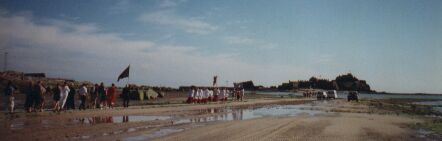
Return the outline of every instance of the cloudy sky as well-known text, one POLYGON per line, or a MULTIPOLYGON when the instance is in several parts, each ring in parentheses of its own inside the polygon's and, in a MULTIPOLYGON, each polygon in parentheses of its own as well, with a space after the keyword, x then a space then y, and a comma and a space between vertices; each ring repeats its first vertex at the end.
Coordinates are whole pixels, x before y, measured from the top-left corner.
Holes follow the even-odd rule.
POLYGON ((312 76, 333 79, 340 74, 351 72, 361 79, 365 79, 375 90, 395 92, 419 92, 442 93, 442 1, 438 0, 277 0, 135 0, 103 0, 49 1, 45 0, 37 1, 12 0, 0 2, 0 52, 9 52, 9 69, 27 72, 45 72, 50 76, 109 83, 116 82, 116 76, 131 63, 131 82, 140 84, 168 86, 176 87, 182 85, 210 85, 212 76, 218 75, 221 86, 235 81, 252 80, 257 84, 267 86, 279 84, 290 80, 307 79, 312 76))

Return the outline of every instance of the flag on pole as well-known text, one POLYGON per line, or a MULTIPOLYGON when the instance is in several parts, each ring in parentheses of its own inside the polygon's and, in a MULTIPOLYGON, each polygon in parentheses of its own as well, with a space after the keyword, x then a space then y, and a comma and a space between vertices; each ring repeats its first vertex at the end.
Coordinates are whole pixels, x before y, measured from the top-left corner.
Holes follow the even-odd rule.
POLYGON ((215 86, 217 82, 217 76, 214 76, 213 79, 213 86, 215 86))
POLYGON ((119 80, 124 78, 129 77, 129 73, 130 65, 118 76, 118 80, 116 81, 120 81, 119 80))

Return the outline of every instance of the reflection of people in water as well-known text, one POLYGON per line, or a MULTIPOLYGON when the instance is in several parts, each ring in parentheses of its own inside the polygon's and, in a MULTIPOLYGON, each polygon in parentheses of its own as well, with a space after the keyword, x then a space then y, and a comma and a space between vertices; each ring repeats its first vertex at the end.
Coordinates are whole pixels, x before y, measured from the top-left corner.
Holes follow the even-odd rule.
POLYGON ((129 122, 129 117, 127 116, 123 116, 123 121, 122 122, 124 123, 129 122))
POLYGON ((113 123, 113 118, 110 116, 106 118, 106 123, 113 123))
POLYGON ((242 120, 243 118, 243 109, 236 109, 232 111, 232 116, 233 120, 242 120))

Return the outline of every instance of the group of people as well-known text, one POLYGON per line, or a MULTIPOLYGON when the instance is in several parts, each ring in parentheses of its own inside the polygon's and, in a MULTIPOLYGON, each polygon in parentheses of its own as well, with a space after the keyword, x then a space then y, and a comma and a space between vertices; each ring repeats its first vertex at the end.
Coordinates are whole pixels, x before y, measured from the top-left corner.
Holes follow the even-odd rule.
MULTIPOLYGON (((46 98, 50 96, 53 102, 52 106, 52 110, 55 112, 72 109, 76 109, 75 103, 75 99, 78 99, 80 101, 79 110, 85 110, 88 108, 98 108, 102 109, 105 107, 114 108, 117 94, 117 87, 113 83, 111 87, 106 88, 103 83, 88 87, 88 84, 83 84, 79 87, 75 87, 74 83, 65 82, 61 84, 58 84, 54 87, 49 86, 45 86, 41 80, 36 83, 30 81, 28 87, 23 90, 26 96, 24 105, 26 112, 42 112, 48 102, 46 98)), ((14 100, 14 94, 17 89, 10 80, 5 88, 4 93, 6 96, 8 111, 13 114, 15 105, 14 100)), ((128 108, 129 104, 129 94, 130 88, 127 84, 123 89, 121 97, 123 98, 123 106, 128 108)))
POLYGON ((237 98, 237 100, 241 100, 242 102, 244 95, 244 89, 237 89, 235 88, 233 92, 227 89, 223 88, 215 88, 217 87, 211 88, 199 88, 192 86, 190 91, 189 91, 187 100, 186 102, 190 104, 191 103, 204 103, 222 101, 227 101, 229 96, 231 95, 233 98, 233 99, 237 98))
MULTIPOLYGON (((41 80, 36 83, 30 80, 28 87, 23 90, 26 96, 24 105, 26 112, 42 112, 48 102, 47 97, 51 97, 53 102, 52 105, 52 111, 57 112, 73 109, 76 109, 75 103, 75 99, 80 100, 79 110, 85 110, 88 108, 98 108, 102 109, 106 107, 110 108, 114 108, 117 95, 117 88, 114 83, 109 87, 106 88, 103 83, 92 85, 82 84, 81 86, 75 87, 74 83, 67 82, 59 83, 55 87, 45 86, 41 80)), ((209 88, 198 88, 193 86, 188 94, 187 103, 204 103, 222 101, 222 102, 227 101, 230 96, 234 100, 243 101, 244 95, 244 89, 241 87, 235 87, 232 91, 226 88, 219 88, 215 87, 209 88)), ((15 97, 14 96, 17 87, 13 85, 10 80, 4 90, 4 94, 6 95, 6 101, 9 112, 13 113, 15 104, 14 101, 15 97)), ((123 100, 123 107, 129 107, 130 95, 131 87, 127 84, 122 90, 121 96, 123 100)))

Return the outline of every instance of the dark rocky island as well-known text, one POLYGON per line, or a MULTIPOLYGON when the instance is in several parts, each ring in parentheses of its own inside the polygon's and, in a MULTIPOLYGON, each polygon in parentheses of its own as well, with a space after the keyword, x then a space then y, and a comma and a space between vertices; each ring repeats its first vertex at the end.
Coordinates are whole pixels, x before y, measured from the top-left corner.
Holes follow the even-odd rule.
POLYGON ((279 91, 280 90, 289 90, 306 89, 310 88, 315 89, 336 90, 347 91, 356 91, 373 92, 370 87, 366 82, 365 80, 360 80, 354 76, 350 73, 347 74, 343 75, 341 75, 336 77, 335 80, 322 79, 314 77, 312 77, 308 80, 289 81, 288 83, 284 83, 278 86, 279 91))

